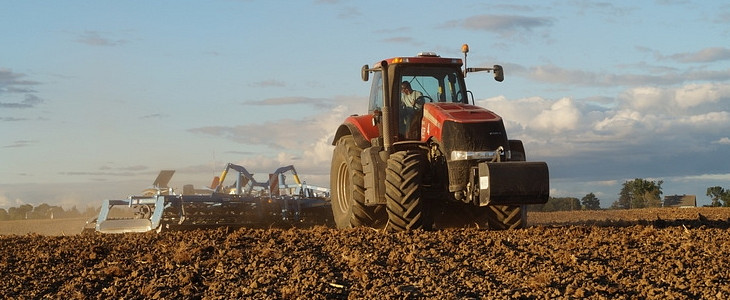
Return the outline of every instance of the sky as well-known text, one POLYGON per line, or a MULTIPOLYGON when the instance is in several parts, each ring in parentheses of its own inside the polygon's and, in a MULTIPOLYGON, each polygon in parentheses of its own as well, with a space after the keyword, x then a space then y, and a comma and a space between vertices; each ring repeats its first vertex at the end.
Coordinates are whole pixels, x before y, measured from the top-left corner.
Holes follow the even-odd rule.
POLYGON ((503 65, 505 82, 496 82, 486 73, 472 73, 466 81, 478 104, 503 116, 509 138, 523 140, 529 161, 546 161, 550 167, 551 196, 580 198, 593 192, 607 208, 617 199, 623 183, 636 178, 662 182, 663 195, 694 194, 700 205, 711 203, 705 189, 712 186, 730 187, 730 6, 726 1, 453 1, 364 1, 332 0, 296 1, 66 1, 0 1, 0 208, 45 203, 67 207, 97 205, 104 199, 123 199, 150 186, 161 169, 177 170, 169 185, 179 189, 185 184, 205 187, 230 161, 256 174, 266 174, 283 165, 294 165, 301 178, 310 184, 328 187, 333 135, 347 115, 366 114, 370 83, 360 80, 360 67, 383 59, 432 51, 444 57, 461 57, 461 44, 470 44, 469 67, 503 65))

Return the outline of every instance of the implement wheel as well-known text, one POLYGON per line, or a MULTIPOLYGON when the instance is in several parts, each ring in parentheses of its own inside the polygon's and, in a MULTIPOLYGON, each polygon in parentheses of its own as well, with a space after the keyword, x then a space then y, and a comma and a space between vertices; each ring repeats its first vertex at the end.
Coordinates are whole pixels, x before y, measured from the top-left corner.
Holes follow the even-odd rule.
POLYGON ((424 177, 428 163, 425 156, 422 152, 411 150, 393 153, 387 161, 386 180, 386 193, 388 220, 388 230, 395 231, 403 231, 419 229, 423 229, 428 230, 432 228, 432 222, 429 216, 429 210, 423 194, 424 189, 423 185, 424 177))
POLYGON ((385 212, 382 205, 376 206, 365 206, 365 199, 364 175, 361 160, 361 155, 362 149, 355 145, 353 137, 348 135, 339 139, 334 149, 333 154, 330 176, 332 210, 337 228, 350 228, 359 226, 382 227, 385 219, 385 212))

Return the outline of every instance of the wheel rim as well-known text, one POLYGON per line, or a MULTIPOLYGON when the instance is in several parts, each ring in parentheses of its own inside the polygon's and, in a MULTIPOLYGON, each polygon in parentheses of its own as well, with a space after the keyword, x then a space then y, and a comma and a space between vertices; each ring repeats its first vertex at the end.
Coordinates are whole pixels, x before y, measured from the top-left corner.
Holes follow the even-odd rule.
POLYGON ((346 213, 349 209, 349 199, 350 179, 348 175, 349 171, 347 164, 343 163, 338 167, 337 180, 337 199, 341 213, 346 213))

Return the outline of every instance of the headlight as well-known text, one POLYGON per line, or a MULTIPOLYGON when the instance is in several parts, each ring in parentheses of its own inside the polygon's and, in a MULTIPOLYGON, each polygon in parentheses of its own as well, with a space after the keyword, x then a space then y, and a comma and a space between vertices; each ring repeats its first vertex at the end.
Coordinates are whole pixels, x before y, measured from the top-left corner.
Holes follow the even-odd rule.
MULTIPOLYGON (((451 161, 468 160, 485 160, 489 159, 489 160, 493 159, 497 155, 504 154, 504 151, 502 151, 499 148, 498 151, 451 151, 451 161)), ((508 160, 511 156, 509 151, 508 150, 506 154, 508 160)))

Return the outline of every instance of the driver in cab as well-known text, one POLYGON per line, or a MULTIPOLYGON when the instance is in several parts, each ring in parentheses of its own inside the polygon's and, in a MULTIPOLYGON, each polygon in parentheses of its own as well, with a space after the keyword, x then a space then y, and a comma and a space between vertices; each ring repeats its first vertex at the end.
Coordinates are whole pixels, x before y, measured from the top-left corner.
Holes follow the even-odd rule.
POLYGON ((407 133, 409 125, 413 125, 411 123, 415 114, 420 112, 423 107, 423 102, 422 93, 418 91, 414 91, 408 81, 403 81, 401 84, 401 109, 400 113, 401 119, 400 126, 400 133, 404 135, 409 136, 409 134, 407 133))

